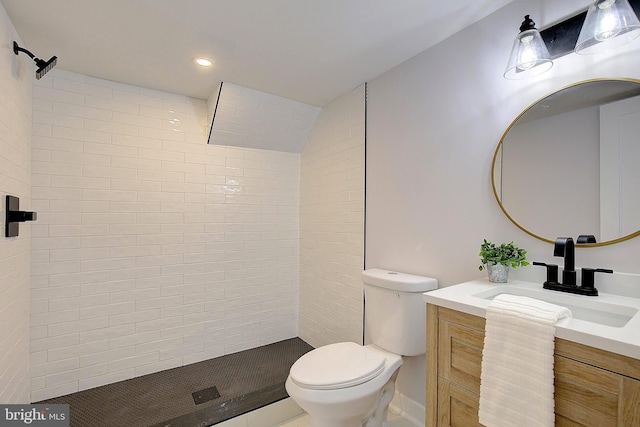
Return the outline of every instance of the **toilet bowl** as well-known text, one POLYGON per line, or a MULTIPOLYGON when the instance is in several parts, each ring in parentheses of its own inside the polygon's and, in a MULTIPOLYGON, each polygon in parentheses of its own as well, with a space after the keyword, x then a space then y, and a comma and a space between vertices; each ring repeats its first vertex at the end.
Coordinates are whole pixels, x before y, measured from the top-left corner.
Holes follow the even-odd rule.
POLYGON ((437 288, 437 280, 430 278, 376 269, 362 272, 366 302, 365 319, 365 329, 372 343, 364 346, 351 342, 342 342, 319 347, 304 355, 292 365, 285 387, 291 398, 310 415, 310 427, 386 427, 387 409, 395 392, 395 381, 403 361, 403 356, 415 356, 426 353, 426 313, 422 293, 437 288))
POLYGON ((285 385, 287 391, 303 410, 311 414, 310 427, 381 427, 385 425, 388 404, 393 397, 398 370, 402 364, 402 357, 379 348, 374 345, 361 346, 351 342, 344 342, 321 347, 306 354, 296 361, 292 367, 285 385))

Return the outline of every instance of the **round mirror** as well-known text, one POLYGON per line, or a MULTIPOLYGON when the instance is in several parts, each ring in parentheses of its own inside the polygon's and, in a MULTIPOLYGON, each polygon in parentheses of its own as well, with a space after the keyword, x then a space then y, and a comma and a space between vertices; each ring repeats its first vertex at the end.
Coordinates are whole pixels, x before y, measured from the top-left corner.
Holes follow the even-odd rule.
POLYGON ((598 246, 611 244, 640 235, 640 140, 640 80, 628 79, 599 79, 581 82, 563 88, 535 102, 522 112, 507 128, 498 144, 493 158, 492 183, 495 197, 506 216, 523 231, 550 244, 559 236, 570 237, 584 246, 598 246))

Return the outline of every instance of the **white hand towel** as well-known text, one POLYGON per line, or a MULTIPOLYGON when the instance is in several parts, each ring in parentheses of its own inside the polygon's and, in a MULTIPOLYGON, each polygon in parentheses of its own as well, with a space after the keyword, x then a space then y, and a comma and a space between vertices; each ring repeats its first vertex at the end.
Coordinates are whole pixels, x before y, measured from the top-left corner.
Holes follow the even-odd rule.
POLYGON ((553 360, 555 329, 555 322, 564 317, 572 317, 568 308, 525 297, 503 294, 497 296, 491 303, 487 310, 481 374, 479 422, 488 427, 554 427, 554 390, 553 360))

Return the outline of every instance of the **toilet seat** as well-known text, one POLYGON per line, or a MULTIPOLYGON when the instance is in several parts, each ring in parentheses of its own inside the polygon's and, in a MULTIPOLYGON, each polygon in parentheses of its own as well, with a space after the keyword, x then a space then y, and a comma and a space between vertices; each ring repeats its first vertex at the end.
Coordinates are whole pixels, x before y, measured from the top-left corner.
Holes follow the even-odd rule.
POLYGON ((317 390, 327 390, 351 387, 367 382, 379 375, 385 369, 385 356, 360 345, 350 342, 342 343, 332 344, 318 348, 304 355, 295 362, 291 368, 290 373, 291 380, 300 387, 317 390))

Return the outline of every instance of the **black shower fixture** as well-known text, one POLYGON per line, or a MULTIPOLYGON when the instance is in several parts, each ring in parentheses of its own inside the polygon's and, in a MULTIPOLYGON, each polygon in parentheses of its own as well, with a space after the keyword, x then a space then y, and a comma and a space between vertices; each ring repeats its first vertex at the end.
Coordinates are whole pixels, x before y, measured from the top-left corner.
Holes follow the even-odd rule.
POLYGON ((48 61, 45 61, 36 57, 29 51, 20 47, 14 40, 13 45, 13 51, 17 56, 20 52, 24 52, 33 59, 36 64, 38 68, 36 71, 36 79, 39 79, 43 76, 55 66, 57 62, 57 57, 55 56, 51 57, 48 61))
POLYGON ((15 237, 19 235, 19 222, 35 221, 37 218, 37 212, 19 211, 19 198, 11 195, 6 195, 5 226, 5 237, 15 237))

